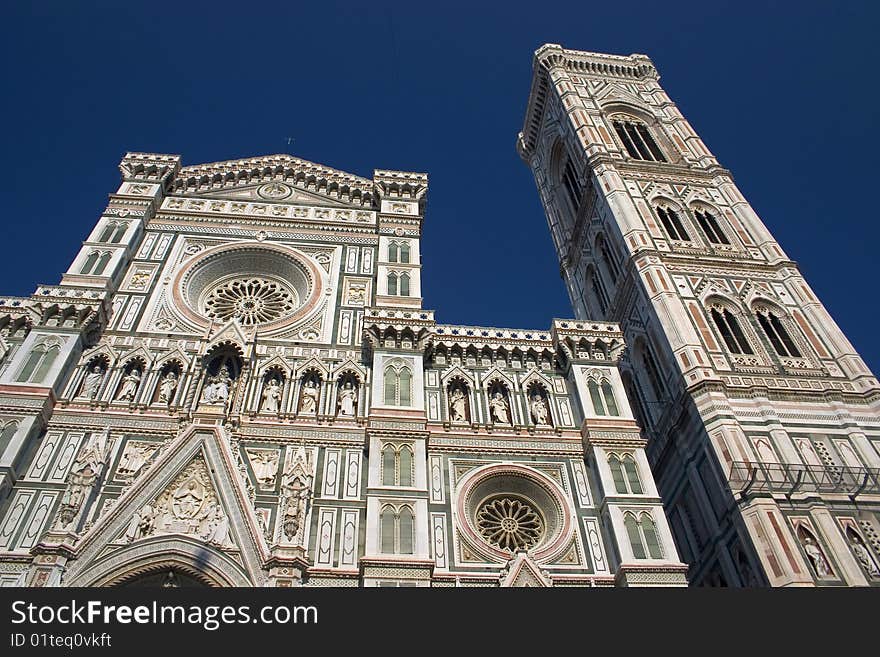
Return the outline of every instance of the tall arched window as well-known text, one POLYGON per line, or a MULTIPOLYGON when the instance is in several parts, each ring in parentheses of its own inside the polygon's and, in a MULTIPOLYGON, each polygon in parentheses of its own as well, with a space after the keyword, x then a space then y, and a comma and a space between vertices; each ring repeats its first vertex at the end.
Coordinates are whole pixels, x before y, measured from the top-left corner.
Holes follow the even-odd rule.
POLYGON ((618 264, 608 249, 606 241, 600 236, 596 242, 596 250, 601 261, 610 278, 612 284, 616 284, 619 277, 620 271, 618 264))
POLYGON ((100 236, 98 241, 103 242, 109 242, 113 236, 116 229, 116 223, 108 223, 103 231, 100 236))
POLYGON ((618 416, 619 412, 610 382, 606 379, 602 379, 601 383, 591 378, 588 383, 588 387, 595 414, 602 416, 618 416))
POLYGON ((402 296, 410 296, 410 277, 408 273, 404 273, 399 276, 399 294, 402 296))
POLYGON ((401 243, 399 249, 400 262, 406 264, 410 262, 410 247, 408 243, 401 243))
POLYGON ((390 295, 398 295, 398 278, 397 274, 392 272, 388 274, 387 279, 387 293, 390 295))
POLYGON ((124 236, 127 229, 127 224, 118 224, 118 225, 112 239, 112 243, 120 243, 124 236))
POLYGON ((1 456, 11 441, 19 426, 14 422, 8 422, 0 431, 0 456, 1 456))
POLYGON ((411 507, 405 505, 396 510, 392 505, 387 505, 382 508, 380 515, 380 549, 383 554, 414 554, 414 515, 411 507))
POLYGON ((399 251, 398 244, 394 242, 390 242, 388 248, 388 261, 394 263, 398 263, 399 251))
POLYGON ((399 455, 399 465, 398 469, 400 486, 413 486, 413 454, 411 448, 405 445, 400 448, 399 455))
POLYGON ((403 506, 400 511, 398 516, 399 554, 413 554, 414 532, 414 517, 412 511, 408 506, 403 506))
POLYGON ((662 162, 667 161, 648 128, 644 123, 631 117, 617 116, 612 119, 612 125, 620 140, 630 157, 635 159, 662 162))
POLYGON ((713 307, 711 310, 711 316, 729 351, 733 354, 746 354, 751 355, 754 353, 742 330, 736 317, 726 308, 713 307))
POLYGON ((625 514, 624 523, 630 542, 635 559, 662 559, 662 554, 655 524, 649 513, 645 512, 641 513, 637 519, 634 513, 629 512, 625 514))
POLYGON ((31 380, 37 383, 42 383, 53 365, 60 351, 60 347, 57 345, 51 345, 46 351, 31 380))
POLYGON ((716 217, 710 212, 706 210, 695 210, 694 214, 700 226, 710 243, 715 244, 730 244, 729 240, 725 234, 721 229, 716 217))
POLYGON ((396 366, 392 364, 386 367, 384 374, 384 402, 386 406, 411 406, 412 372, 407 366, 396 366))
POLYGON ((106 252, 101 255, 93 272, 91 273, 94 275, 102 275, 108 264, 112 256, 111 252, 106 252))
POLYGON ((17 382, 26 382, 41 383, 46 376, 58 355, 60 351, 60 345, 53 345, 39 344, 34 347, 30 353, 24 365, 16 378, 17 382))
POLYGON ((99 252, 91 252, 88 256, 84 264, 81 269, 80 274, 90 274, 97 261, 100 256, 99 252))
POLYGON ((609 299, 601 280, 595 269, 591 268, 588 274, 589 283, 592 295, 596 300, 599 307, 600 314, 604 316, 607 312, 609 304, 609 299))
POLYGON ((609 455, 609 465, 615 485, 616 492, 619 494, 642 494, 643 490, 641 485, 635 460, 632 454, 625 454, 621 457, 615 454, 609 455))
POLYGON ((579 202, 580 196, 578 192, 579 188, 571 159, 568 159, 563 169, 562 180, 572 211, 576 215, 579 208, 579 202))
POLYGON ((382 449, 382 486, 392 486, 396 485, 396 461, 397 453, 393 445, 388 444, 382 449))
POLYGON ((671 207, 662 205, 656 206, 656 212, 666 232, 670 239, 680 241, 690 241, 690 237, 686 231, 679 215, 677 211, 671 207))
POLYGON ((395 541, 396 515, 393 507, 389 506, 385 506, 382 510, 380 516, 381 548, 381 553, 391 554, 395 553, 395 541))
POLYGON ((644 372, 648 379, 655 397, 658 401, 663 399, 665 390, 656 361, 650 349, 647 344, 643 342, 641 346, 641 359, 644 372))
POLYGON ((796 347, 787 330, 777 315, 769 310, 765 309, 756 309, 756 315, 759 323, 766 336, 773 346, 778 355, 790 357, 801 357, 801 353, 796 347))

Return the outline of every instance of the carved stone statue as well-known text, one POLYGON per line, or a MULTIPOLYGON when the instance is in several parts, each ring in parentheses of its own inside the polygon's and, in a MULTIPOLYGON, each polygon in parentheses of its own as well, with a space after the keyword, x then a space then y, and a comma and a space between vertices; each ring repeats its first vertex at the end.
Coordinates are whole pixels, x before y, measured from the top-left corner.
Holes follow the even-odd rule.
POLYGON ((122 384, 117 399, 119 401, 132 401, 136 395, 141 379, 140 369, 134 368, 122 379, 122 384))
POLYGON ((810 536, 804 536, 802 544, 804 549, 815 571, 819 577, 826 577, 831 575, 830 567, 820 548, 810 536))
POLYGON ((85 376, 78 396, 89 399, 94 399, 96 396, 101 383, 104 377, 104 371, 100 365, 95 365, 89 373, 85 376))
POLYGON ((308 502, 311 496, 312 477, 308 455, 302 446, 297 451, 293 459, 288 464, 282 476, 280 499, 281 511, 281 531, 287 542, 295 542, 300 539, 305 518, 308 502))
POLYGON ((56 527, 63 530, 69 529, 79 515, 80 509, 97 480, 106 460, 108 435, 108 429, 101 433, 92 435, 79 453, 72 467, 67 479, 67 487, 63 493, 56 521, 56 527))
POLYGON ((451 391, 450 402, 450 416, 452 421, 457 422, 467 422, 467 397, 464 391, 461 387, 457 386, 451 391))
POLYGON ((510 424, 510 411, 508 403, 500 391, 496 391, 489 402, 489 407, 492 420, 496 423, 505 424, 510 424))
POLYGON ((134 477, 145 464, 149 455, 143 446, 129 441, 121 457, 117 470, 118 475, 129 477, 134 477))
POLYGON ((279 412, 280 405, 282 394, 282 389, 278 379, 273 378, 268 381, 263 394, 263 398, 261 410, 265 412, 276 414, 279 412))
POLYGON ((262 450, 254 451, 248 450, 255 476, 259 484, 264 488, 270 488, 274 486, 278 465, 278 452, 274 450, 262 450))
POLYGON ((338 409, 339 416, 352 417, 356 416, 357 396, 357 390, 353 385, 349 380, 339 392, 338 409))
POLYGON ((868 550, 861 540, 859 536, 848 530, 847 535, 850 541, 850 546, 855 556, 871 577, 875 578, 880 577, 880 570, 871 556, 868 550))
POLYGON ((216 376, 209 376, 203 392, 202 402, 209 404, 225 404, 228 400, 231 388, 232 378, 230 377, 228 367, 223 365, 216 376))
POLYGON ((309 379, 303 387, 301 395, 300 412, 304 414, 316 414, 317 411, 318 397, 319 392, 314 380, 309 379))
POLYGON ((126 532, 125 537, 129 542, 142 538, 151 534, 154 528, 154 520, 156 515, 156 511, 151 505, 145 505, 132 519, 126 532))
POLYGON ((549 424, 548 419, 548 412, 545 400, 539 393, 534 393, 531 398, 530 407, 532 418, 536 425, 541 426, 546 426, 549 424))
POLYGON ((171 369, 161 380, 159 386, 159 402, 167 405, 171 403, 178 385, 177 373, 171 369))

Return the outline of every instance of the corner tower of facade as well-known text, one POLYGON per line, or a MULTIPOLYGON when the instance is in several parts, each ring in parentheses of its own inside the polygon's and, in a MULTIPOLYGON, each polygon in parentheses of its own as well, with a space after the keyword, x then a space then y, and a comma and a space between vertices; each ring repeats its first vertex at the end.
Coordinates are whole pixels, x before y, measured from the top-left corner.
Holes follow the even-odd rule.
POLYGON ((421 241, 428 181, 424 173, 375 170, 371 180, 284 154, 182 167, 178 156, 128 153, 120 164, 123 179, 58 286, 39 286, 31 297, 0 299, 0 585, 61 586, 168 585, 259 586, 684 586, 686 567, 680 562, 618 369, 624 338, 614 322, 545 319, 548 330, 442 325, 422 304, 421 241))
POLYGON ((548 43, 537 51, 524 125, 517 142, 519 154, 532 170, 576 317, 619 322, 628 347, 620 366, 623 383, 648 443, 648 454, 682 558, 690 564, 689 578, 694 584, 744 586, 880 585, 880 479, 880 392, 879 383, 731 179, 660 86, 657 70, 646 55, 621 56, 575 51, 548 43))

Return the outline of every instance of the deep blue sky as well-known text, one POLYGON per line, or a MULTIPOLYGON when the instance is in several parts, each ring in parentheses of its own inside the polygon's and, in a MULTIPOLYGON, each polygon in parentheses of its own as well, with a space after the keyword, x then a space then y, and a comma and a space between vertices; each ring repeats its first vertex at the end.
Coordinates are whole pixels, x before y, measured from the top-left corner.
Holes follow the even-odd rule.
POLYGON ((2 32, 4 152, 0 175, 4 212, 0 294, 28 295, 38 283, 56 283, 119 182, 117 164, 126 150, 182 154, 184 165, 283 152, 369 177, 375 167, 429 172, 430 188, 423 243, 425 307, 435 309, 440 322, 539 328, 571 313, 531 175, 514 150, 530 84, 532 52, 545 41, 597 52, 649 54, 659 69, 662 84, 794 260, 873 371, 880 372, 874 243, 880 236, 873 197, 877 186, 878 120, 876 83, 878 3, 784 2, 587 2, 479 3, 189 2, 155 3, 18 1, 5 4, 2 32))

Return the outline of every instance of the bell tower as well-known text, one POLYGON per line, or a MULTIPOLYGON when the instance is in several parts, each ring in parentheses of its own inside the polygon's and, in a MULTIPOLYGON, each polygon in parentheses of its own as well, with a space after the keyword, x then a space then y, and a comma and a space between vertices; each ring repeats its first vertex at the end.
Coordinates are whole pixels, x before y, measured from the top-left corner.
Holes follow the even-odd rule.
POLYGON ((621 362, 622 382, 648 443, 648 455, 682 559, 690 564, 689 581, 697 585, 738 586, 880 585, 880 387, 877 380, 735 184, 664 91, 653 63, 644 55, 621 56, 582 52, 547 43, 535 52, 532 84, 517 150, 533 173, 576 318, 619 322, 628 346, 621 362))

